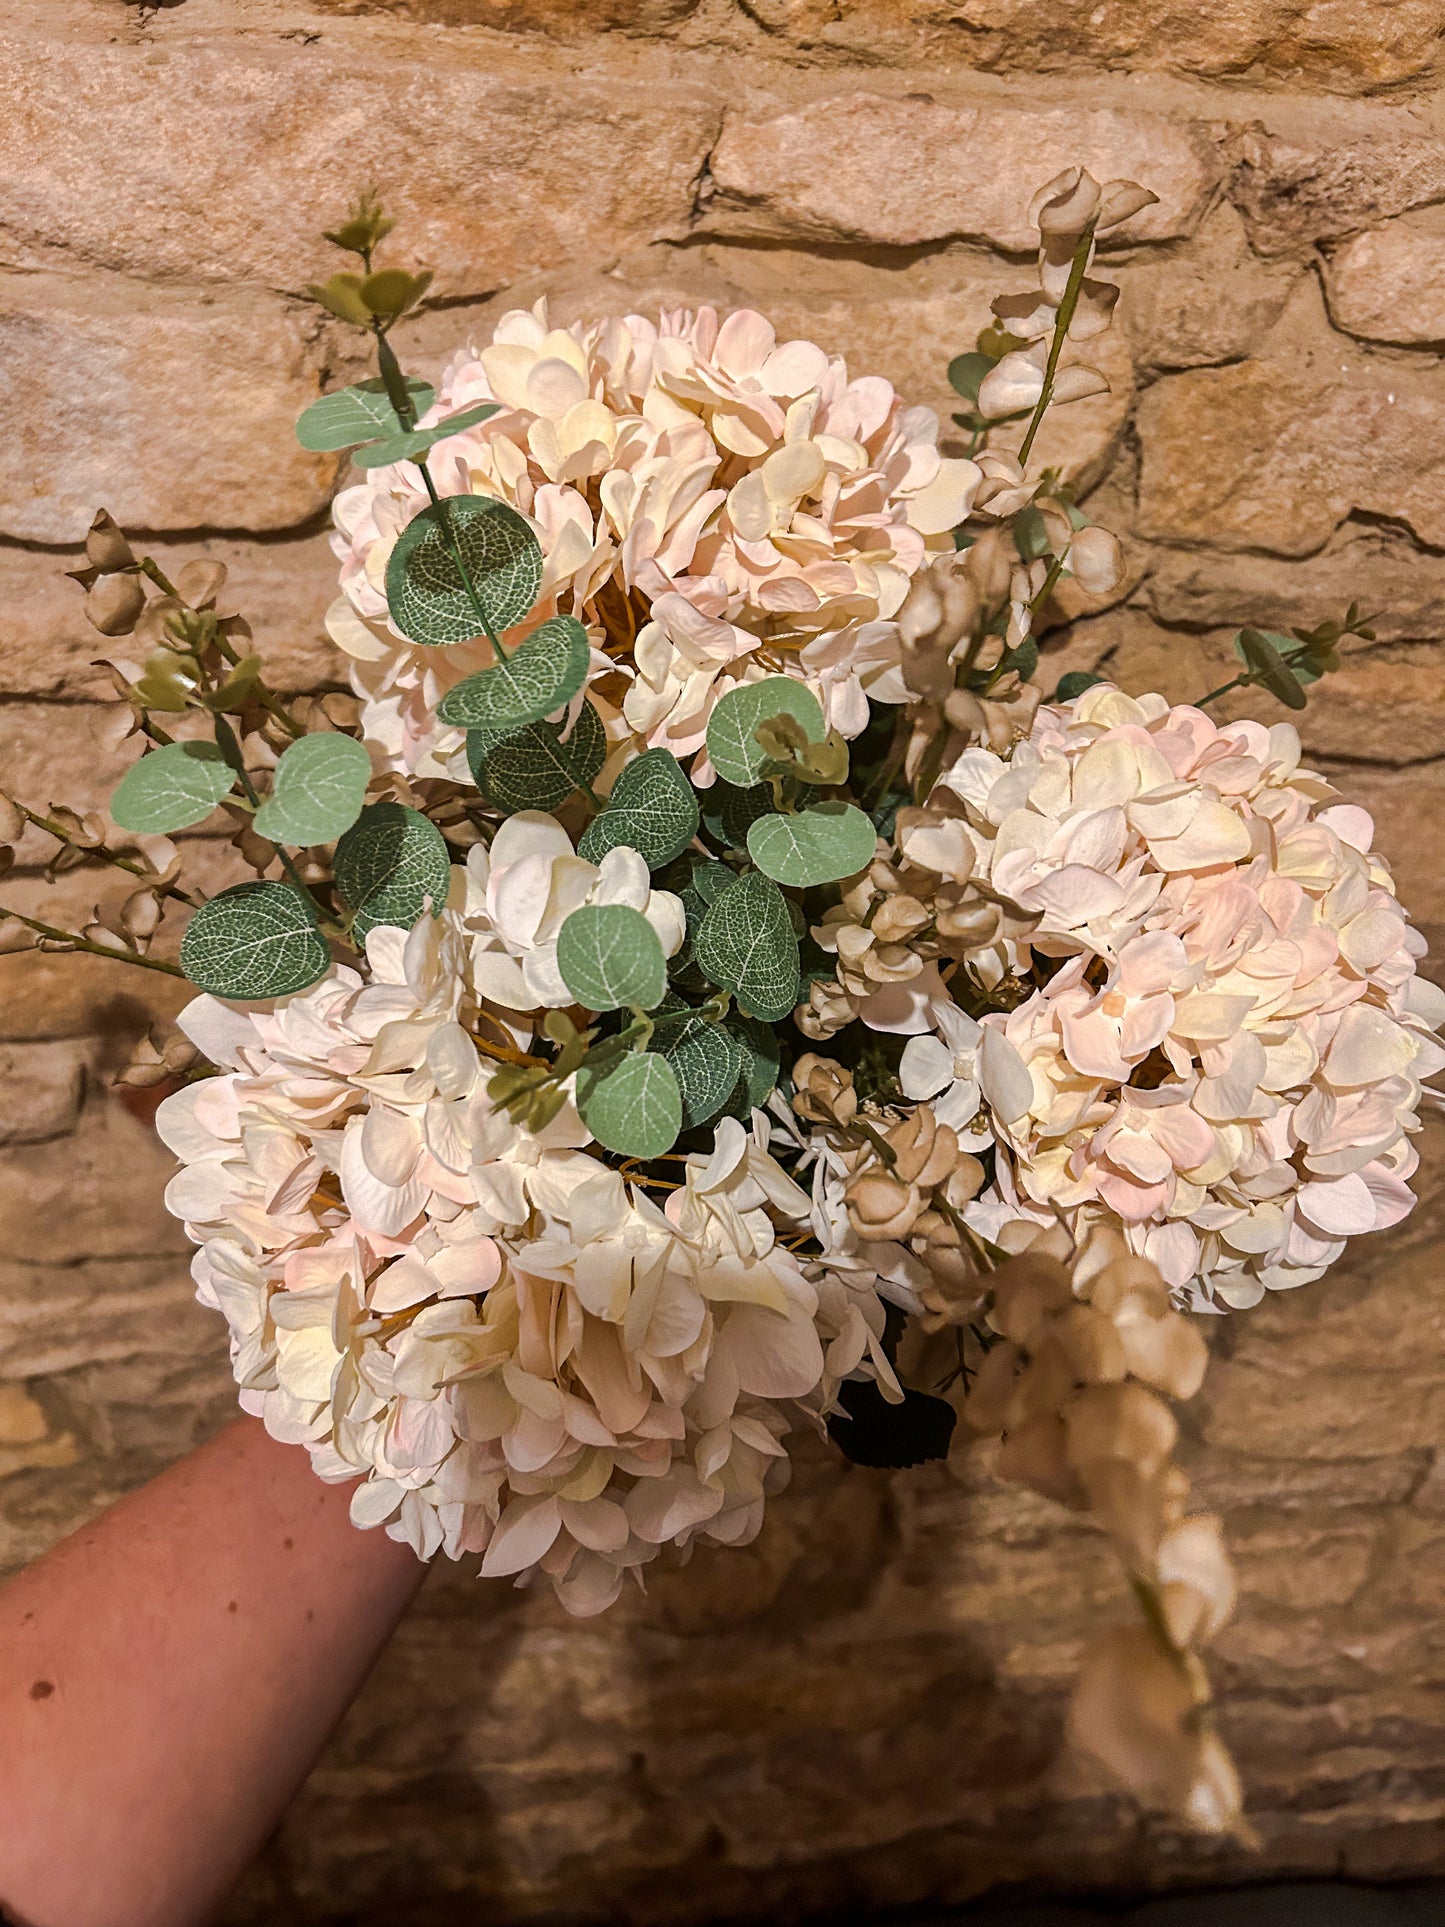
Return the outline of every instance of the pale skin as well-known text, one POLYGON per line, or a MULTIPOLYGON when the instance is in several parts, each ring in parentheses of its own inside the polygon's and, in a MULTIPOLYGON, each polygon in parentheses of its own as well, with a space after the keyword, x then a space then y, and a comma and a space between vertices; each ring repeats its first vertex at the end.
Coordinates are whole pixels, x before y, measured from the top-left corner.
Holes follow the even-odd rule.
POLYGON ((258 1421, 244 1417, 0 1587, 0 1915, 24 1927, 198 1927, 212 1916, 270 1833, 414 1596, 426 1569, 409 1549, 349 1522, 350 1488, 316 1480, 304 1450, 271 1441, 258 1421))

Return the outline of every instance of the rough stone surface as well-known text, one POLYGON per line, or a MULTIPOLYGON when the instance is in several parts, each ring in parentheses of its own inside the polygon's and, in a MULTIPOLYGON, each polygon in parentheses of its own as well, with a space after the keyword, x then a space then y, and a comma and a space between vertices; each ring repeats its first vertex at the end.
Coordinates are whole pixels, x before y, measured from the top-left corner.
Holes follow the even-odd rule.
POLYGON ((707 205, 707 222, 737 233, 908 246, 958 237, 984 240, 1021 252, 1037 241, 1027 215, 1033 188, 1072 163, 1084 163, 1101 179, 1147 176, 1160 201, 1117 230, 1117 239, 1158 240, 1190 232, 1219 172, 1205 131, 1146 112, 1074 105, 1051 108, 993 105, 948 106, 925 96, 894 98, 859 90, 830 94, 787 112, 757 117, 729 116, 711 160, 713 196, 707 205))
POLYGON ((144 290, 103 277, 79 281, 52 275, 2 275, 0 279, 0 396, 15 453, 0 479, 0 533, 34 542, 71 543, 82 537, 101 497, 125 526, 159 530, 214 526, 264 531, 293 527, 323 509, 337 472, 336 458, 306 454, 294 440, 294 419, 320 392, 315 322, 305 311, 290 310, 259 290, 229 291, 223 301, 144 290))
MULTIPOLYGON (((443 301, 397 331, 404 360, 433 376, 457 344, 545 294, 559 319, 668 304, 760 307, 949 418, 946 365, 985 321, 990 294, 1022 284, 1031 191, 1072 159, 1149 183, 1163 200, 1108 257, 1124 287, 1119 327, 1099 348, 1114 392, 1051 419, 1039 447, 1126 542, 1128 573, 1111 607, 1086 607, 1046 638, 1042 677, 1088 667, 1187 701, 1228 678, 1236 628, 1314 623, 1357 600, 1379 618, 1299 719, 1310 759, 1374 813, 1403 896, 1441 955, 1445 904, 1436 824, 1445 819, 1445 387, 1440 366, 1441 0, 1099 0, 574 0, 195 0, 159 9, 113 0, 0 1, 0 371, 22 377, 0 509, 0 782, 32 802, 102 803, 135 749, 115 746, 69 568, 94 505, 160 528, 159 560, 218 554, 279 686, 314 690, 343 672, 320 624, 333 587, 322 509, 331 474, 294 449, 290 422, 315 392, 361 373, 355 341, 294 299, 335 258, 315 237, 372 178, 404 217, 395 258, 436 264, 443 301)), ((226 1918, 230 1927, 450 1927, 485 1920, 676 1927, 957 1901, 988 1889, 1135 1891, 1328 1873, 1397 1880, 1439 1874, 1445 1803, 1445 1130, 1426 1130, 1420 1211, 1312 1287, 1216 1325, 1207 1391, 1186 1420, 1201 1492, 1224 1516, 1245 1592, 1214 1669, 1263 1850, 1190 1841, 1129 1811, 1058 1760, 1062 1703, 1087 1632, 1130 1609, 1100 1541, 1073 1519, 992 1483, 985 1453, 895 1479, 847 1468, 809 1441, 758 1545, 661 1573, 601 1621, 569 1623, 547 1601, 441 1567, 226 1918)), ((170 1162, 112 1080, 138 1037, 187 997, 174 979, 83 956, 0 955, 0 1566, 17 1566, 203 1438, 235 1410, 221 1322, 193 1303, 184 1243, 159 1201, 170 1162)), ((50 841, 28 835, 0 900, 75 924, 128 880, 93 867, 44 884, 50 841)), ((205 888, 235 880, 234 853, 212 834, 190 845, 205 888)))
POLYGON ((437 291, 452 296, 489 291, 583 247, 601 261, 621 247, 684 231, 719 111, 701 88, 637 76, 630 85, 566 73, 553 55, 511 55, 490 42, 461 41, 451 58, 425 32, 404 38, 379 25, 376 41, 350 33, 284 40, 269 36, 180 40, 145 51, 106 43, 64 48, 27 35, 0 43, 8 104, 0 139, 0 230, 16 263, 82 265, 169 276, 250 279, 293 292, 337 269, 339 257, 319 236, 371 182, 406 222, 407 252, 438 267, 437 291), (107 127, 104 141, 84 136, 95 123, 107 127))
MULTIPOLYGON (((325 612, 336 592, 336 564, 324 532, 260 544, 204 535, 190 541, 158 540, 145 545, 168 575, 199 555, 218 560, 228 567, 227 600, 251 622, 256 647, 264 653, 270 683, 283 692, 303 692, 347 682, 345 660, 324 631, 325 612)), ((100 658, 123 657, 135 647, 124 638, 103 638, 83 616, 83 593, 64 573, 84 561, 80 550, 64 554, 0 542, 0 698, 109 699, 115 687, 100 658)), ((97 477, 94 501, 109 506, 114 477, 108 470, 97 477)))
POLYGON ((1445 226, 1435 214, 1391 220, 1350 240, 1331 254, 1325 275, 1331 317, 1338 326, 1355 335, 1388 342, 1437 344, 1445 340, 1445 226))
POLYGON ((1378 358, 1324 326, 1317 292, 1306 282, 1259 356, 1218 369, 1197 369, 1160 381, 1142 397, 1137 420, 1143 459, 1140 481, 1140 532, 1157 540, 1303 556, 1320 547, 1352 512, 1401 520, 1425 543, 1445 547, 1445 390, 1438 367, 1378 358))
MULTIPOLYGON (((1176 0, 1107 0, 1101 5, 1060 6, 1053 0, 860 0, 841 7, 832 0, 744 0, 747 12, 770 32, 780 53, 915 61, 920 51, 951 63, 1005 73, 1088 68, 1166 69, 1188 74, 1230 77, 1248 72, 1353 92, 1413 78, 1437 60, 1445 14, 1438 0, 1393 0, 1365 9, 1337 0, 1219 0, 1206 7, 1189 7, 1176 0)), ((531 8, 540 19, 547 5, 531 8)))

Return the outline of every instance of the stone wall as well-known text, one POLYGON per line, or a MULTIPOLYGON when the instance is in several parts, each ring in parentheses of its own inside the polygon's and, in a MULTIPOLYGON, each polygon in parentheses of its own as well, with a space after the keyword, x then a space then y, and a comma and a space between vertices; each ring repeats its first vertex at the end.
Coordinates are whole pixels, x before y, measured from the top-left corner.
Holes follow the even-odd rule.
MULTIPOLYGON (((316 235, 372 180, 403 219, 400 257, 435 264, 437 302, 404 343, 423 372, 502 308, 547 296, 560 316, 669 301, 755 304, 946 412, 945 369, 1019 265, 1031 189, 1071 160, 1153 185, 1161 200, 1119 267, 1122 324, 1106 345, 1114 393, 1061 416, 1049 445, 1130 541, 1128 596, 1051 639, 1047 674, 1083 665, 1184 698, 1220 682, 1233 627, 1320 619, 1354 597, 1381 610, 1377 640, 1314 698, 1302 724, 1311 754, 1372 808, 1417 917, 1445 938, 1439 832, 1445 785, 1445 97, 1439 92, 1445 0, 258 0, 3 0, 0 148, 0 782, 30 802, 102 800, 126 758, 105 734, 98 644, 61 575, 97 501, 171 553, 222 555, 282 686, 311 691, 339 675, 319 622, 331 589, 324 509, 337 472, 294 446, 289 423, 321 387, 355 374, 351 345, 297 298, 328 258, 316 235)), ((1445 1133, 1429 1132, 1421 1211, 1314 1288, 1228 1322, 1194 1424, 1203 1490, 1225 1513, 1245 1592, 1216 1669, 1262 1849, 1193 1843, 1134 1815, 1054 1764, 1062 1698, 1087 1627, 1127 1608, 1099 1543, 1041 1503, 995 1488, 977 1460, 889 1480, 802 1448, 797 1478, 753 1550, 700 1558, 598 1622, 569 1624, 548 1603, 440 1569, 230 1915, 231 1922, 779 1919, 1019 1886, 1111 1890, 1339 1869, 1372 1879, 1442 1870, 1445 1763, 1445 1133)), ((169 1162, 107 1082, 150 1017, 177 1005, 168 981, 83 958, 0 958, 0 1558, 15 1566, 203 1437, 232 1407, 220 1329, 190 1301, 182 1239, 159 1202, 169 1162)), ((48 846, 38 838, 0 898, 34 903, 48 846)), ((80 911, 106 886, 87 873, 56 887, 80 911)))

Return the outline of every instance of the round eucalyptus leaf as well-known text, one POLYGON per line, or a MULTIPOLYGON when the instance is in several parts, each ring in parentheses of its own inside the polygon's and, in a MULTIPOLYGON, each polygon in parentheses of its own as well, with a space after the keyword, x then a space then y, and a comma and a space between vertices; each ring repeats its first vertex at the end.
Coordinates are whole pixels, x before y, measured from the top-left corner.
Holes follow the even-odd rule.
POLYGON ((145 754, 121 779, 111 799, 110 814, 119 828, 138 833, 163 835, 200 823, 233 788, 237 777, 214 743, 207 742, 175 742, 145 754))
POLYGON ((1076 698, 1089 688, 1101 683, 1104 679, 1090 671, 1070 671, 1060 678, 1052 700, 1057 703, 1067 702, 1076 698))
POLYGON ((747 850, 760 871, 780 884, 796 887, 820 885, 855 875, 873 860, 877 839, 872 819, 854 805, 835 801, 825 801, 791 814, 779 813, 761 817, 752 823, 747 836, 747 850))
POLYGON ((482 422, 500 411, 500 403, 487 403, 473 406, 428 427, 399 432, 355 450, 352 460, 357 467, 369 469, 417 457, 444 440, 482 422))
POLYGON ((718 700, 709 719, 706 736, 707 754, 718 774, 736 787, 746 789, 758 782, 766 756, 755 735, 759 724, 782 714, 790 715, 800 726, 811 743, 822 743, 827 735, 826 720, 817 698, 805 684, 788 677, 772 677, 732 690, 718 700))
POLYGON ((767 1024, 735 1013, 727 1021, 727 1028, 740 1049, 741 1072, 727 1106, 728 1112, 746 1121, 754 1108, 762 1106, 777 1085, 781 1060, 780 1041, 774 1029, 767 1024))
POLYGON ((698 798, 676 758, 666 749, 653 747, 623 767, 604 809, 588 826, 578 846, 579 855, 598 864, 610 849, 624 845, 638 851, 653 870, 661 867, 684 851, 697 833, 700 820, 698 798))
POLYGON ((430 904, 432 916, 439 915, 447 899, 451 877, 450 856, 440 831, 421 813, 389 800, 369 805, 337 844, 334 863, 335 884, 353 915, 353 932, 359 942, 378 924, 411 929, 430 904))
POLYGON ((524 810, 555 811, 584 782, 590 784, 601 770, 606 754, 605 729, 592 703, 584 701, 570 735, 562 741, 560 726, 543 720, 516 730, 474 729, 467 733, 467 756, 473 779, 491 805, 509 814, 524 810))
POLYGON ((290 995, 318 981, 331 965, 330 950, 316 922, 314 906, 292 883, 259 880, 230 888, 200 906, 190 920, 180 947, 180 965, 192 982, 209 994, 236 1001, 257 1001, 290 995))
POLYGON ((449 497, 424 509, 402 530, 386 567, 386 591, 392 619, 405 636, 417 643, 436 647, 474 639, 486 631, 475 605, 498 634, 515 624, 533 608, 543 572, 540 546, 528 523, 516 510, 492 496, 466 495, 449 497), (467 577, 477 600, 468 591, 467 577))
POLYGON ((496 663, 464 679, 445 694, 437 708, 438 719, 448 725, 471 729, 514 730, 561 710, 584 685, 592 656, 585 627, 573 617, 561 614, 545 621, 512 651, 505 662, 496 663))
POLYGON ((641 912, 624 905, 583 905, 571 913, 562 924, 557 941, 557 966, 565 985, 580 1004, 595 1012, 628 1006, 651 1009, 661 1002, 667 990, 666 962, 658 936, 641 912))
POLYGON ((693 943, 696 962, 710 982, 733 993, 745 1013, 771 1024, 789 1016, 796 1003, 800 980, 799 945, 784 897, 776 884, 758 872, 749 872, 725 889, 708 908, 693 943))
POLYGON ((720 1113, 732 1095, 743 1070, 743 1051, 727 1027, 690 1010, 661 1017, 654 1028, 653 1049, 666 1058, 676 1076, 682 1100, 682 1124, 685 1129, 697 1128, 720 1113))
POLYGON ((290 744, 280 757, 274 776, 272 793, 256 813, 254 827, 258 834, 276 843, 298 847, 333 842, 355 822, 363 806, 372 771, 371 759, 363 744, 348 735, 327 731, 307 735, 290 744))
POLYGON ((659 1157, 672 1148, 682 1127, 683 1106, 677 1079, 668 1061, 656 1052, 633 1052, 611 1071, 590 1072, 585 1064, 577 1077, 578 1106, 582 1119, 599 1144, 617 1154, 647 1159, 659 1157))
MULTIPOLYGON (((389 400, 384 382, 377 377, 320 398, 303 412, 296 425, 297 440, 303 448, 317 452, 332 452, 402 432, 402 425, 389 400)), ((405 384, 417 414, 425 413, 434 399, 434 389, 420 378, 408 377, 405 384)))
POLYGON ((1288 707, 1298 710, 1306 708, 1307 699, 1300 683, 1284 660, 1270 634, 1251 628, 1240 630, 1235 643, 1236 650, 1256 681, 1288 707))

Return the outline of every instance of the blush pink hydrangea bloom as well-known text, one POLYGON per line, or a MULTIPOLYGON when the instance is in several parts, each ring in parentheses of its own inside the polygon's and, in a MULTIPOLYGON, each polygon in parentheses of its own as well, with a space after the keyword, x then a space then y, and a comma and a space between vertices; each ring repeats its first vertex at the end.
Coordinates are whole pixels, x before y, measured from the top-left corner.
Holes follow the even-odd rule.
POLYGON ((993 968, 1039 986, 1015 1010, 983 1019, 1011 1047, 1019 1096, 991 1116, 999 1148, 995 1189, 970 1209, 980 1228, 993 1233, 1016 1216, 1048 1224, 1059 1213, 1079 1237, 1098 1221, 1118 1220, 1132 1248, 1153 1260, 1183 1300, 1202 1308, 1242 1307, 1320 1276, 1354 1235, 1392 1226, 1411 1210, 1422 1083, 1445 1064, 1434 1030, 1445 1017, 1445 995, 1416 971, 1426 946, 1398 902, 1367 811, 1338 801, 1329 783, 1301 767, 1299 736, 1290 724, 1216 723, 1199 710, 1099 685, 1066 704, 1041 708, 1031 733, 1007 758, 971 747, 945 775, 980 878, 1039 922, 1027 942, 1004 946, 993 968))
MULTIPOLYGON (((867 696, 902 701, 897 616, 912 577, 932 552, 947 549, 983 478, 975 462, 940 455, 933 411, 905 407, 883 378, 850 378, 843 360, 804 340, 780 342, 766 318, 745 309, 721 319, 710 307, 552 327, 544 303, 502 316, 488 345, 456 354, 423 423, 492 399, 502 412, 439 445, 430 464, 442 494, 481 493, 503 498, 531 521, 545 556, 542 595, 525 628, 560 610, 586 622, 596 647, 593 691, 615 740, 688 754, 700 748, 714 701, 738 682, 780 672, 807 680, 845 737, 867 724, 867 696)), ((384 570, 397 535, 428 502, 417 467, 401 462, 340 493, 334 508, 343 595, 328 619, 333 638, 351 655, 364 732, 380 765, 422 775, 443 775, 462 737, 435 724, 435 706, 448 688, 492 659, 486 643, 419 649, 389 623, 384 570)))
MULTIPOLYGON (((267 1010, 196 998, 179 1021, 220 1073, 191 1083, 160 1106, 159 1133, 183 1162, 166 1199, 199 1247, 192 1269, 201 1302, 226 1314, 241 1402, 278 1440, 305 1445, 322 1479, 355 1480, 352 1520, 410 1544, 419 1555, 479 1553, 484 1576, 547 1577, 570 1612, 597 1613, 667 1544, 746 1543, 760 1530, 766 1497, 787 1481, 786 1433, 799 1415, 821 1424, 843 1379, 864 1366, 899 1397, 881 1342, 884 1314, 870 1274, 793 1255, 778 1230, 806 1225, 812 1202, 769 1154, 767 1124, 720 1120, 710 1156, 692 1156, 665 1210, 583 1148, 592 1141, 571 1103, 538 1135, 514 1125, 486 1096, 487 1070, 467 1029, 482 1000, 473 965, 491 960, 485 869, 455 872, 454 908, 407 931, 377 927, 367 939, 368 977, 338 965, 318 985, 267 1010)), ((544 851, 548 818, 512 819, 544 851)), ((534 964, 546 949, 512 942, 534 964)))

